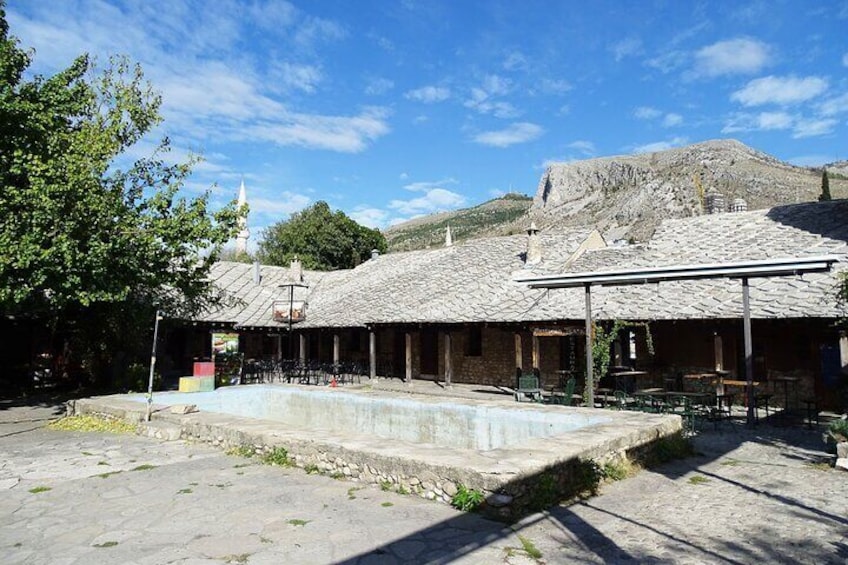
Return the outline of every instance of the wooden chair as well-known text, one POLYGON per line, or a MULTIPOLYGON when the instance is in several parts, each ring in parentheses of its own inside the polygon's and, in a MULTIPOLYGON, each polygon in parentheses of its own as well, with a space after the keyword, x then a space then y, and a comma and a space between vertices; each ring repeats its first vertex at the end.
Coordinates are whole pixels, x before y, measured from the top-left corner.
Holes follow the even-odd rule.
POLYGON ((532 374, 524 374, 517 377, 517 385, 514 392, 515 400, 519 402, 528 399, 534 402, 542 402, 542 390, 540 386, 540 380, 538 375, 532 374))

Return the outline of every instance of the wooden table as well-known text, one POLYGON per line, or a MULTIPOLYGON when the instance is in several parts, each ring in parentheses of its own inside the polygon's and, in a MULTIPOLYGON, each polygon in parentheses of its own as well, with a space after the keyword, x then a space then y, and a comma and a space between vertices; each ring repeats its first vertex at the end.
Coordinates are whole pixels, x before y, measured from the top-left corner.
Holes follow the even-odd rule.
POLYGON ((623 371, 611 373, 609 374, 615 380, 617 389, 627 392, 631 392, 635 388, 633 385, 635 378, 649 376, 648 371, 638 371, 633 370, 629 371, 623 371), (618 385, 620 381, 621 386, 618 385))

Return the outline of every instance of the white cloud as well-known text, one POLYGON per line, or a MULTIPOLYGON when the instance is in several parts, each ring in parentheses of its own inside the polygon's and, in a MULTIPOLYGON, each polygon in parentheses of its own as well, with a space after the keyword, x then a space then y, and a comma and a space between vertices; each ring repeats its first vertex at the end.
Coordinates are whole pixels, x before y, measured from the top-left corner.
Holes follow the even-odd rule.
POLYGON ((391 215, 386 211, 382 209, 369 207, 360 206, 355 208, 350 212, 349 217, 360 224, 370 228, 381 228, 387 225, 391 215))
POLYGON ((442 188, 446 185, 453 185, 458 184, 457 180, 452 178, 449 178, 437 181, 422 181, 410 183, 404 186, 403 189, 412 192, 428 192, 434 189, 442 188))
POLYGON ((457 193, 441 188, 430 188, 423 196, 409 200, 400 200, 398 199, 390 201, 389 208, 407 216, 411 216, 427 214, 455 209, 465 204, 466 200, 465 197, 457 193))
POLYGON ((650 107, 643 106, 639 107, 634 110, 634 115, 637 119, 650 120, 655 119, 662 115, 662 113, 660 110, 650 107))
POLYGON ((273 216, 276 221, 286 218, 295 212, 302 210, 310 203, 311 199, 303 195, 288 192, 284 192, 272 199, 257 197, 248 197, 248 201, 251 216, 255 214, 273 216))
POLYGON ((386 122, 387 111, 377 108, 366 109, 356 116, 331 116, 308 114, 291 114, 245 126, 239 130, 245 140, 258 140, 269 141, 283 146, 292 145, 316 149, 324 149, 342 152, 355 153, 363 151, 369 143, 391 131, 386 122))
POLYGON ((626 38, 612 45, 609 50, 612 52, 616 62, 620 61, 624 58, 641 54, 642 50, 642 43, 641 39, 634 37, 626 38))
POLYGON ((688 143, 688 139, 684 137, 676 137, 670 140, 654 142, 634 147, 633 152, 636 153, 646 153, 657 152, 666 150, 684 145, 688 143))
POLYGON ((505 129, 493 131, 483 132, 474 136, 473 141, 480 144, 503 148, 516 144, 528 142, 536 139, 541 136, 544 132, 543 128, 536 124, 524 122, 520 122, 512 124, 505 129))
POLYGON ((596 154, 596 148, 594 143, 590 141, 584 140, 577 140, 567 145, 567 148, 574 149, 587 156, 591 156, 596 154))
POLYGON ((827 90, 828 84, 826 79, 815 76, 811 76, 800 78, 792 76, 782 77, 768 76, 750 81, 745 87, 731 94, 731 100, 738 102, 745 106, 755 106, 767 104, 788 105, 804 102, 818 96, 827 90))
POLYGON ((737 113, 730 117, 722 129, 722 133, 730 133, 765 130, 782 130, 791 128, 794 121, 794 117, 786 112, 763 112, 758 114, 742 113, 737 113))
POLYGON ((662 123, 663 127, 673 127, 681 125, 683 122, 683 118, 680 114, 674 113, 669 113, 664 116, 662 123))
POLYGON ((316 87, 323 79, 322 71, 317 67, 310 65, 303 65, 286 62, 279 62, 271 69, 269 74, 272 81, 279 84, 283 89, 295 89, 310 93, 314 92, 316 87))
POLYGON ((818 106, 818 112, 824 116, 831 116, 843 113, 848 112, 848 92, 842 95, 825 101, 818 106))
POLYGON ((435 103, 447 100, 450 96, 450 90, 447 88, 428 85, 420 88, 408 91, 405 93, 405 97, 408 99, 424 103, 435 103))
POLYGON ((380 77, 374 78, 369 81, 365 89, 365 93, 368 95, 380 95, 385 93, 394 88, 395 84, 392 80, 380 77))
POLYGON ((718 42, 702 48, 695 53, 695 73, 699 76, 713 77, 725 75, 740 74, 750 74, 758 72, 770 62, 771 58, 770 49, 768 45, 757 40, 745 38, 739 38, 718 42))
POLYGON ((523 70, 527 68, 528 64, 526 57, 519 51, 513 51, 507 55, 503 63, 503 68, 508 71, 523 70))
POLYGON ((560 79, 555 79, 543 78, 540 84, 543 92, 550 94, 561 95, 566 93, 573 89, 572 85, 568 81, 560 79))
POLYGON ((505 95, 510 92, 512 83, 509 79, 495 75, 486 75, 479 86, 472 88, 470 98, 464 102, 464 106, 473 109, 482 114, 491 114, 499 118, 507 119, 516 117, 521 114, 513 105, 508 102, 492 99, 496 97, 505 95))
POLYGON ((838 122, 836 119, 829 118, 821 119, 807 119, 803 118, 797 120, 793 129, 793 138, 803 138, 819 136, 828 134, 832 132, 833 128, 838 122))
POLYGON ((647 60, 645 63, 648 67, 654 68, 665 74, 672 72, 684 66, 688 60, 688 56, 685 52, 677 50, 673 50, 665 52, 658 56, 647 60))

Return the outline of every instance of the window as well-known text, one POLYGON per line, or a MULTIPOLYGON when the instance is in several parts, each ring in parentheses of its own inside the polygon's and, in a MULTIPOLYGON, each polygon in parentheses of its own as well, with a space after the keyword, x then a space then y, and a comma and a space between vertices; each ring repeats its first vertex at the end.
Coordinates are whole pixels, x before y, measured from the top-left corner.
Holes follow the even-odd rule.
POLYGON ((482 356, 482 329, 477 326, 472 326, 468 328, 466 346, 466 356, 482 356))

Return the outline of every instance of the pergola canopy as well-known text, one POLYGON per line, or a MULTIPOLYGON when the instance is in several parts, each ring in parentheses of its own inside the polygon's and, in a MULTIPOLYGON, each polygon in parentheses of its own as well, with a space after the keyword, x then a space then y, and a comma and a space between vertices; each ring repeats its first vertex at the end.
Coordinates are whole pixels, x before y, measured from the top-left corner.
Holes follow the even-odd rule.
POLYGON ((530 288, 547 289, 585 287, 585 308, 587 372, 586 382, 589 406, 594 405, 594 391, 592 345, 591 286, 614 286, 716 278, 737 278, 742 280, 743 292, 743 317, 747 387, 747 425, 754 425, 753 363, 748 278, 757 278, 800 275, 805 273, 829 271, 839 258, 833 255, 816 255, 806 257, 774 259, 693 265, 677 265, 604 271, 516 277, 516 282, 527 284, 530 288))

